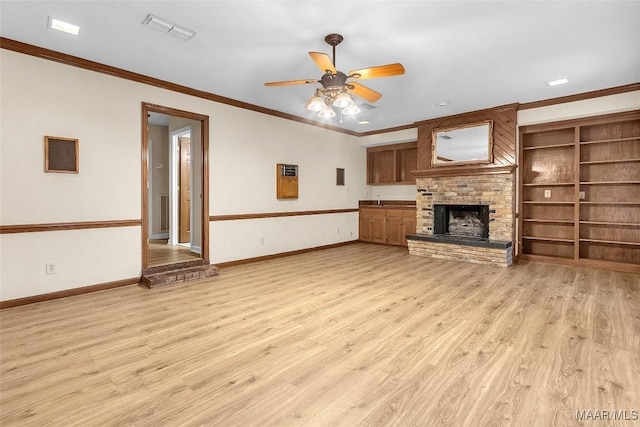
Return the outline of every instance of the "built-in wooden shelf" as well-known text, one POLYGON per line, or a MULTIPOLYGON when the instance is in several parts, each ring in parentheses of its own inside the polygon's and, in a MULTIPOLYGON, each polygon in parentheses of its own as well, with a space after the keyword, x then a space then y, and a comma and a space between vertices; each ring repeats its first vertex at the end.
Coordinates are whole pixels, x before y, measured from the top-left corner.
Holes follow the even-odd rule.
POLYGON ((582 239, 582 238, 578 240, 581 242, 599 243, 604 244, 625 245, 637 246, 640 245, 640 242, 633 242, 617 241, 611 240, 589 239, 582 239))
POLYGON ((575 224, 573 220, 565 220, 547 219, 525 218, 524 217, 523 222, 540 223, 561 224, 571 225, 575 224))
POLYGON ((574 205, 574 202, 558 201, 524 201, 522 202, 526 204, 547 205, 574 205))
POLYGON ((553 144, 549 145, 539 146, 523 147, 522 149, 526 151, 529 150, 534 150, 547 149, 554 148, 569 147, 573 147, 575 143, 571 143, 553 144))
POLYGON ((544 241, 555 242, 574 243, 574 240, 572 239, 552 238, 548 237, 532 236, 522 236, 523 239, 533 240, 544 241))
POLYGON ((601 225, 608 226, 630 227, 640 227, 640 223, 628 223, 612 222, 590 221, 582 221, 582 220, 578 222, 581 224, 601 225))
POLYGON ((617 138, 601 140, 585 141, 581 141, 580 143, 581 145, 596 144, 607 143, 622 142, 629 141, 640 140, 640 137, 629 137, 627 138, 617 138))
POLYGON ((623 163, 627 163, 640 162, 640 158, 635 158, 633 159, 625 159, 611 160, 589 161, 581 161, 580 163, 581 165, 600 164, 604 164, 623 163))
POLYGON ((539 187, 558 186, 572 186, 575 184, 573 183, 568 183, 564 182, 562 183, 531 183, 523 184, 523 186, 528 187, 539 187))
POLYGON ((579 185, 633 185, 640 184, 640 181, 584 181, 579 183, 581 184, 579 185))
POLYGON ((621 202, 613 201, 609 202, 605 201, 580 201, 581 206, 582 205, 601 205, 622 206, 640 206, 640 201, 632 202, 621 202))
POLYGON ((640 151, 640 108, 632 111, 537 125, 527 125, 519 127, 520 203, 520 215, 519 228, 522 258, 546 260, 627 271, 640 272, 640 151))

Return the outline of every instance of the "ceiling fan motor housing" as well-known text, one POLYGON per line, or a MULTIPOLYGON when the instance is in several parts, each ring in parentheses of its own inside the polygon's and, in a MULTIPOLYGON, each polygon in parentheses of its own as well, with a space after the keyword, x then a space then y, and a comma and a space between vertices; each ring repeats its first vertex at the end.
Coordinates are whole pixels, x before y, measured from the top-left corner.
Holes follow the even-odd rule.
POLYGON ((343 73, 338 70, 335 74, 328 72, 323 75, 320 81, 322 85, 325 90, 330 89, 342 89, 345 85, 347 78, 347 76, 343 73))

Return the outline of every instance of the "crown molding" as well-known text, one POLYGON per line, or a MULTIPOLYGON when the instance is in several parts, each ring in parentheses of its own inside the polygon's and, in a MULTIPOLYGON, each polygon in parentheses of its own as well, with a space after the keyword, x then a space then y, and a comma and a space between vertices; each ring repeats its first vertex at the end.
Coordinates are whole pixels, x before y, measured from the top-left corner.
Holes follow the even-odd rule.
MULTIPOLYGON (((451 116, 435 117, 400 126, 364 132, 357 132, 318 122, 302 117, 255 105, 219 95, 122 69, 44 48, 6 38, 0 36, 0 48, 104 74, 173 91, 227 105, 318 127, 353 136, 360 137, 387 133, 414 128, 424 123, 434 120, 459 116, 467 114, 476 113, 476 111, 462 113, 451 116)), ((640 82, 626 85, 555 98, 519 104, 515 103, 503 106, 490 108, 479 111, 500 109, 506 107, 511 109, 514 105, 519 110, 535 108, 628 92, 640 90, 640 82)))
POLYGON ((298 122, 354 136, 360 136, 359 133, 333 126, 317 122, 301 117, 229 98, 219 95, 137 73, 70 55, 6 38, 0 37, 0 48, 84 69, 136 82, 153 86, 239 108, 298 122))

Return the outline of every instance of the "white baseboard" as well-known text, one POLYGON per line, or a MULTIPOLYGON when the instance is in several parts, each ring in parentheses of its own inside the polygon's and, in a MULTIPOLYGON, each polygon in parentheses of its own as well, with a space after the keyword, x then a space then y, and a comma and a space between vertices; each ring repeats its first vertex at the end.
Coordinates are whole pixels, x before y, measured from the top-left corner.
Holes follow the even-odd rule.
POLYGON ((201 247, 196 245, 191 245, 190 250, 193 252, 200 254, 202 253, 201 251, 201 247))

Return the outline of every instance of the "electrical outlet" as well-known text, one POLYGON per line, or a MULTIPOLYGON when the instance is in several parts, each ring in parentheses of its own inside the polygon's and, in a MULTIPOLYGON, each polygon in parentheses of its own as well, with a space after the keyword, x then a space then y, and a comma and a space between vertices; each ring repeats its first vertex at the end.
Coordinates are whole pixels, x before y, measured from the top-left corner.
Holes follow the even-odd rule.
POLYGON ((260 237, 260 245, 264 245, 264 237, 260 237))
POLYGON ((551 196, 551 190, 544 190, 544 197, 546 198, 550 198, 551 196))
POLYGON ((580 191, 579 194, 579 199, 581 200, 585 200, 586 198, 586 192, 584 191, 580 191))
POLYGON ((337 227, 337 234, 340 234, 340 229, 341 228, 337 227))
POLYGON ((46 274, 49 275, 56 274, 56 264, 52 263, 46 263, 46 274))

